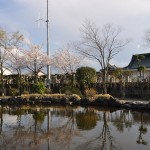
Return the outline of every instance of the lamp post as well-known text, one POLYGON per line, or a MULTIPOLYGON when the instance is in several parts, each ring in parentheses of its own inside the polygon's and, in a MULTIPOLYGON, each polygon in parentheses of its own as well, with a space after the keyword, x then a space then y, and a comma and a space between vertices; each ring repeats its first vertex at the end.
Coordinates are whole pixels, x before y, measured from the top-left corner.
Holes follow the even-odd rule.
MULTIPOLYGON (((48 0, 47 1, 47 17, 46 21, 47 27, 47 56, 51 57, 50 56, 50 50, 49 37, 49 11, 48 7, 49 9, 48 5, 48 3, 49 5, 48 0)), ((47 65, 47 85, 50 90, 50 65, 47 65)))

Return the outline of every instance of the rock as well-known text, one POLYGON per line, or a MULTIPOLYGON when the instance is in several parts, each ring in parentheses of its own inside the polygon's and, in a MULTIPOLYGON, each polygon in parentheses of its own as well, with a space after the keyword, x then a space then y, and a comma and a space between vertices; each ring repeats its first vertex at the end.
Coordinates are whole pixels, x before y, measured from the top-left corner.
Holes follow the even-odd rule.
POLYGON ((120 104, 121 105, 125 104, 126 102, 123 100, 117 100, 116 102, 120 104))
POLYGON ((131 103, 133 104, 145 104, 141 101, 135 101, 133 102, 131 103))
POLYGON ((147 109, 149 109, 150 111, 150 103, 147 104, 147 109))
POLYGON ((90 103, 88 99, 85 98, 80 100, 80 104, 85 105, 89 104, 90 103))
POLYGON ((126 104, 126 102, 123 106, 123 108, 131 108, 131 104, 126 104))

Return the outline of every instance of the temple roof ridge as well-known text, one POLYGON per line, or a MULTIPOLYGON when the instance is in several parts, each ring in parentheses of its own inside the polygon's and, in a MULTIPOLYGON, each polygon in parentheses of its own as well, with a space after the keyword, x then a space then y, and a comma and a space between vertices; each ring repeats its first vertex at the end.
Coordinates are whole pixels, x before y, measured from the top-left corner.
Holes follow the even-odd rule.
POLYGON ((136 54, 132 55, 131 61, 130 61, 129 65, 123 68, 123 69, 127 70, 125 69, 138 69, 139 65, 138 64, 137 56, 143 55, 145 58, 140 61, 140 65, 143 66, 147 67, 145 68, 150 68, 150 53, 144 53, 142 54, 136 54))

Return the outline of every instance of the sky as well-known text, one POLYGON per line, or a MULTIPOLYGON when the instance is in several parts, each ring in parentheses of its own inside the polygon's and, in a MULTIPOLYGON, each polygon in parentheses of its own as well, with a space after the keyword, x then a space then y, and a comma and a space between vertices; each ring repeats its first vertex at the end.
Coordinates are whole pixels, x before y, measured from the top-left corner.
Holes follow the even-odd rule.
MULTIPOLYGON (((129 38, 133 40, 111 61, 111 64, 114 64, 119 67, 123 67, 128 65, 130 61, 133 54, 148 53, 150 52, 149 48, 144 46, 144 34, 145 30, 150 29, 150 0, 49 0, 49 9, 50 31, 50 49, 52 54, 58 49, 62 47, 67 43, 80 40, 80 33, 79 29, 83 23, 85 19, 89 19, 93 21, 97 26, 100 30, 105 24, 110 23, 114 25, 115 27, 120 26, 124 29, 121 35, 124 39, 129 38)), ((42 44, 46 45, 46 22, 45 24, 46 16, 46 10, 47 0, 0 0, 0 27, 10 32, 19 31, 36 44, 42 44), (43 21, 36 21, 39 19, 43 19, 43 21)), ((87 65, 95 67, 98 71, 100 69, 99 65, 95 62, 89 60, 87 65)))

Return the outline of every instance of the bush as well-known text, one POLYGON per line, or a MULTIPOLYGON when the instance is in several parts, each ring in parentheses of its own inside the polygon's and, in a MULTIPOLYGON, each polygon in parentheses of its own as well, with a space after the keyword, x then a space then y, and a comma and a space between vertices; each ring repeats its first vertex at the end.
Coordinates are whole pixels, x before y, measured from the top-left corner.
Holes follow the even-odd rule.
POLYGON ((90 100, 94 100, 95 98, 95 96, 97 92, 95 89, 91 88, 90 89, 86 89, 85 92, 85 97, 90 100))
POLYGON ((81 92, 78 88, 74 87, 72 89, 72 86, 67 86, 62 88, 62 93, 66 94, 67 95, 78 94, 76 95, 82 96, 81 92))
POLYGON ((10 96, 18 96, 19 94, 19 90, 15 88, 11 88, 9 92, 10 92, 10 96))
POLYGON ((95 83, 97 79, 96 70, 94 68, 88 67, 81 67, 77 69, 76 72, 76 77, 77 83, 81 86, 85 87, 91 84, 91 83, 95 83))
POLYGON ((108 99, 113 98, 111 95, 107 94, 96 94, 94 97, 95 100, 100 99, 101 100, 105 100, 103 99, 108 100, 110 100, 108 99))
POLYGON ((29 94, 29 91, 24 91, 23 94, 29 94))
POLYGON ((72 101, 80 100, 81 99, 79 95, 75 94, 73 94, 69 96, 69 100, 72 101))
POLYGON ((44 94, 45 90, 46 90, 46 88, 43 82, 39 82, 37 83, 32 85, 32 92, 35 93, 44 94))
POLYGON ((52 94, 52 93, 51 89, 46 88, 45 90, 45 94, 52 94))
POLYGON ((66 98, 66 95, 64 94, 24 94, 20 96, 23 98, 27 98, 38 99, 47 98, 60 99, 66 98))

